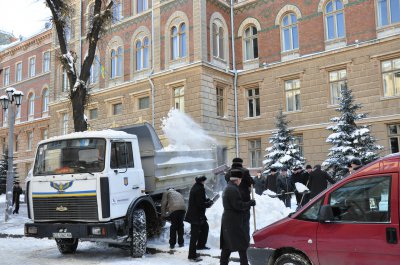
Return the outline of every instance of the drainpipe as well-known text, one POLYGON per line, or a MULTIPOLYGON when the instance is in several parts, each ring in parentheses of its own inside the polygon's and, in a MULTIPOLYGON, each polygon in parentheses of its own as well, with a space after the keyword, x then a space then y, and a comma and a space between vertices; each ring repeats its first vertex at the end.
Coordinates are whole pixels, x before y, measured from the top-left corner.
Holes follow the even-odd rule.
POLYGON ((235 122, 234 120, 235 126, 235 137, 236 153, 236 157, 240 156, 239 155, 239 141, 238 120, 238 104, 237 85, 237 81, 238 75, 236 67, 235 56, 234 34, 234 10, 233 8, 234 4, 233 0, 231 0, 230 3, 230 7, 231 11, 230 14, 231 24, 231 31, 232 61, 232 71, 234 74, 234 116, 235 122))
POLYGON ((155 128, 155 88, 154 83, 151 78, 154 72, 154 0, 152 0, 152 4, 151 19, 152 23, 151 30, 151 51, 152 49, 151 56, 151 60, 152 68, 150 73, 147 77, 151 87, 151 97, 152 107, 151 111, 152 123, 153 128, 155 128))
POLYGON ((79 25, 79 58, 80 62, 78 68, 79 66, 79 73, 81 70, 81 66, 83 61, 82 60, 82 41, 81 43, 82 37, 82 5, 82 0, 80 0, 80 8, 79 25))

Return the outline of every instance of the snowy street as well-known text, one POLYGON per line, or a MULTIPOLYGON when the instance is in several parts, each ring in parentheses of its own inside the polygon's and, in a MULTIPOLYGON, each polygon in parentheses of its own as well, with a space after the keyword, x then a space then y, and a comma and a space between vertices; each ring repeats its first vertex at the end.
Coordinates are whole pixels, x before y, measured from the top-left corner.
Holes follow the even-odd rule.
MULTIPOLYGON (((5 224, 4 220, 5 195, 0 195, 0 244, 1 248, 0 255, 1 264, 8 265, 19 265, 23 264, 32 265, 55 264, 59 265, 70 264, 88 265, 91 264, 117 264, 119 265, 128 264, 132 265, 137 264, 145 265, 150 264, 163 264, 170 265, 192 264, 187 258, 190 235, 190 225, 185 222, 185 246, 182 248, 176 248, 170 251, 168 242, 169 236, 169 223, 165 226, 161 235, 148 241, 148 254, 139 259, 130 258, 128 250, 124 250, 117 248, 109 247, 105 244, 89 242, 79 242, 76 253, 71 255, 64 255, 59 252, 54 240, 27 238, 23 236, 24 223, 28 221, 26 204, 21 204, 19 215, 12 215, 11 219, 5 224)), ((220 223, 223 210, 221 198, 211 208, 206 211, 210 229, 207 245, 212 249, 199 251, 203 261, 196 263, 202 265, 212 265, 219 264, 220 251, 219 247, 220 223)), ((277 198, 271 198, 266 195, 260 196, 256 195, 256 214, 257 228, 259 229, 288 215, 292 211, 284 207, 283 203, 277 198)), ((233 253, 231 264, 239 264, 238 259, 238 253, 233 253)), ((251 217, 251 231, 253 231, 253 217, 251 217)), ((20 200, 23 201, 23 195, 20 200)))

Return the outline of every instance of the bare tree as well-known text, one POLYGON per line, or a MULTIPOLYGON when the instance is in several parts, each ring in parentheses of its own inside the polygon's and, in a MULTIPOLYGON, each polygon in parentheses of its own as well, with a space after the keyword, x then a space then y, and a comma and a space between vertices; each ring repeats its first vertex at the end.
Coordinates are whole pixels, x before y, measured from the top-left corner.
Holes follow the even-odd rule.
POLYGON ((88 101, 88 82, 90 75, 90 71, 95 55, 96 48, 100 37, 106 32, 106 26, 110 23, 112 16, 112 9, 113 1, 107 0, 94 0, 93 14, 90 14, 92 18, 89 27, 86 39, 88 43, 88 49, 87 54, 83 60, 80 69, 80 73, 77 72, 77 57, 75 51, 68 50, 68 42, 66 38, 66 32, 68 31, 69 23, 74 15, 74 8, 73 1, 69 0, 46 0, 46 4, 50 8, 52 15, 52 21, 55 26, 59 43, 60 53, 60 60, 67 74, 69 82, 69 96, 72 106, 73 111, 74 131, 87 131, 87 123, 84 117, 84 109, 88 101))

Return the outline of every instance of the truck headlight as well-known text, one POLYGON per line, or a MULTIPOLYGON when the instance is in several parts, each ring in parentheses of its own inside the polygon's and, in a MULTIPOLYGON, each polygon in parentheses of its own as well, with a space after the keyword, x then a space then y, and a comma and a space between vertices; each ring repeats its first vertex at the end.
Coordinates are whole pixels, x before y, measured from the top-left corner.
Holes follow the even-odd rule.
POLYGON ((101 235, 105 236, 106 234, 105 228, 99 227, 92 227, 91 230, 91 234, 94 235, 101 235))
POLYGON ((37 234, 38 230, 38 228, 34 226, 30 226, 28 227, 26 232, 28 233, 26 234, 37 234))

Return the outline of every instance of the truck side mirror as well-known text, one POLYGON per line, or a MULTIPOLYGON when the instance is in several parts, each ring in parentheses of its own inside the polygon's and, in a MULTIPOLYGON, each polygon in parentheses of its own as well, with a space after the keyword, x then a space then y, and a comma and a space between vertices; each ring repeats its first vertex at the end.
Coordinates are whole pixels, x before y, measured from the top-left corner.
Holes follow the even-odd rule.
POLYGON ((318 221, 322 223, 328 223, 334 221, 334 217, 332 207, 331 205, 323 205, 320 210, 318 217, 318 221))

